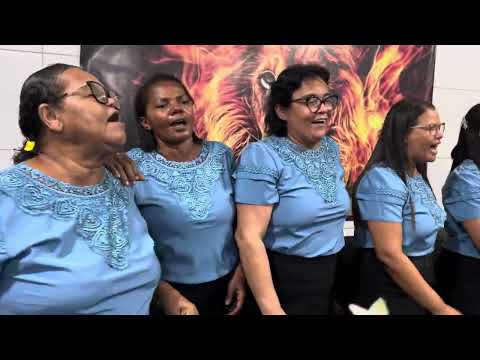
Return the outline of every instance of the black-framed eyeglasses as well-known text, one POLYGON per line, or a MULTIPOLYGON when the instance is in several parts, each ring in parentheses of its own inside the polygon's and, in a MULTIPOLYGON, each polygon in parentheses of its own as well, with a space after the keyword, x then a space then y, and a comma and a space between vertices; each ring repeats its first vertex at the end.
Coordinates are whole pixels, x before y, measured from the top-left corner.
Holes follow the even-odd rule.
POLYGON ((69 93, 64 93, 59 99, 70 96, 81 95, 77 93, 83 88, 88 87, 91 93, 87 96, 93 96, 96 101, 103 105, 107 105, 110 98, 114 100, 112 105, 118 110, 120 109, 120 105, 119 100, 120 98, 118 94, 111 90, 107 90, 103 85, 95 81, 87 81, 86 83, 76 90, 69 93))
POLYGON ((432 135, 439 133, 443 135, 445 130, 445 123, 440 123, 440 124, 420 125, 413 126, 410 128, 417 128, 422 129, 427 131, 432 135))
POLYGON ((318 113, 322 105, 325 104, 327 110, 331 110, 335 109, 339 102, 339 95, 330 93, 325 95, 320 98, 315 95, 308 95, 304 97, 296 99, 291 100, 291 102, 296 102, 301 103, 307 106, 309 110, 313 113, 318 113))

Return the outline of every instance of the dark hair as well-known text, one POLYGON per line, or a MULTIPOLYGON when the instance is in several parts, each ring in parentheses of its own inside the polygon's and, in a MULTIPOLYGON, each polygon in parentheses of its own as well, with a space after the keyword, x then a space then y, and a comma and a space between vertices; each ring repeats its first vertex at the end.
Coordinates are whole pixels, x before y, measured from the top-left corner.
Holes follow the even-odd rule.
MULTIPOLYGON (((163 82, 176 82, 194 104, 194 100, 183 82, 173 75, 159 72, 154 74, 144 81, 137 91, 135 97, 134 110, 135 108, 135 114, 138 121, 140 126, 140 147, 145 151, 150 152, 156 149, 156 143, 152 131, 147 131, 140 124, 141 123, 140 118, 146 116, 146 109, 152 88, 163 82)), ((192 135, 195 142, 201 141, 196 135, 194 131, 192 135)))
POLYGON ((20 93, 19 118, 19 126, 25 139, 22 146, 12 158, 15 164, 25 161, 38 155, 40 148, 39 141, 42 133, 43 126, 38 111, 39 106, 44 103, 50 104, 57 107, 61 102, 60 98, 65 90, 65 84, 59 77, 67 70, 74 68, 80 68, 76 66, 58 63, 46 67, 32 74, 25 80, 20 93), (35 148, 31 151, 24 151, 25 144, 28 140, 35 141, 35 148))
POLYGON ((288 67, 282 71, 271 85, 266 104, 266 110, 265 123, 267 135, 273 135, 283 137, 287 136, 287 124, 277 116, 275 109, 277 105, 287 108, 291 105, 292 95, 296 90, 300 88, 305 80, 319 78, 328 84, 330 73, 326 68, 320 65, 311 63, 313 64, 295 64, 288 67))
POLYGON ((462 125, 460 129, 459 137, 457 143, 451 152, 451 156, 453 160, 452 166, 450 171, 452 171, 466 159, 471 159, 480 169, 480 104, 476 104, 469 110, 462 121, 462 125))
MULTIPOLYGON (((392 106, 386 117, 376 145, 368 162, 353 186, 352 201, 353 205, 352 208, 354 219, 362 223, 359 212, 356 194, 358 185, 365 174, 372 168, 377 165, 381 164, 394 170, 406 185, 407 183, 407 167, 408 163, 407 150, 405 139, 411 130, 411 127, 416 125, 419 117, 428 110, 435 110, 435 107, 430 103, 421 100, 413 99, 403 99, 392 106)), ((427 184, 431 187, 427 177, 427 165, 426 164, 416 164, 416 168, 427 184)), ((409 203, 413 211, 413 229, 415 227, 414 204, 410 196, 409 203)))

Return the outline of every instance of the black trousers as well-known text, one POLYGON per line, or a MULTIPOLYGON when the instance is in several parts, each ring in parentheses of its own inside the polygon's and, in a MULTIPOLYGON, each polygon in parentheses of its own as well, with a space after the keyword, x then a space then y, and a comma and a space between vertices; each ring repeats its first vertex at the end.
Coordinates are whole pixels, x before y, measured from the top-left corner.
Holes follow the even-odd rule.
MULTIPOLYGON (((387 272, 384 266, 376 256, 374 249, 357 248, 353 263, 354 269, 353 294, 353 302, 366 308, 370 307, 372 303, 381 296, 386 302, 391 315, 427 315, 428 311, 421 306, 412 298, 400 288, 387 272)), ((433 286, 434 280, 433 254, 417 257, 409 257, 426 281, 433 286)))
POLYGON ((435 267, 437 282, 437 291, 447 304, 457 309, 466 315, 480 315, 480 259, 465 256, 442 248, 436 262, 435 267))
MULTIPOLYGON (((187 284, 171 282, 169 284, 195 305, 200 315, 223 315, 227 314, 228 310, 225 304, 225 300, 227 293, 229 282, 233 275, 234 271, 216 280, 210 282, 195 284, 187 284)), ((150 315, 163 315, 163 312, 154 305, 157 299, 154 298, 150 307, 150 315)))
POLYGON ((275 288, 281 304, 287 314, 298 315, 328 315, 331 308, 333 283, 335 279, 336 269, 337 254, 326 256, 320 256, 313 258, 307 258, 282 254, 267 250, 273 282, 275 288))

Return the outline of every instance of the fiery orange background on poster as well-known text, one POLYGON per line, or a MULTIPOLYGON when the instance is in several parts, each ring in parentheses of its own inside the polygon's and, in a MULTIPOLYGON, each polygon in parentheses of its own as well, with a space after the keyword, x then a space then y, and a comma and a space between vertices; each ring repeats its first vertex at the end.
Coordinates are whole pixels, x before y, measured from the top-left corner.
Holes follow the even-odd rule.
MULTIPOLYGON (((331 73, 331 89, 340 95, 340 103, 333 115, 330 125, 330 134, 339 144, 347 185, 351 185, 355 180, 368 160, 375 145, 386 114, 392 105, 407 95, 430 101, 432 96, 435 47, 416 45, 261 45, 165 45, 133 47, 82 45, 81 63, 89 70, 95 73, 109 86, 125 97, 132 98, 138 85, 150 74, 156 71, 169 72, 179 77, 189 89, 195 101, 196 115, 196 131, 200 138, 225 142, 238 156, 247 144, 264 136, 264 104, 269 85, 284 68, 291 64, 317 62, 327 67, 331 73), (123 82, 114 79, 119 77, 123 82)), ((127 122, 136 123, 130 105, 126 102, 127 122)), ((130 139, 136 134, 130 129, 130 139)))

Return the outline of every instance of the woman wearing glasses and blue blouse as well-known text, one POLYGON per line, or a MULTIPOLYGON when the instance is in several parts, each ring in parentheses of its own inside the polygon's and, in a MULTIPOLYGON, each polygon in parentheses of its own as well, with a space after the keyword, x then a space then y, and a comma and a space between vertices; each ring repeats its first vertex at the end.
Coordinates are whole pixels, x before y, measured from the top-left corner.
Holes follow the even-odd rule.
POLYGON ((445 127, 433 105, 422 101, 404 99, 394 105, 387 115, 376 146, 368 163, 354 186, 353 209, 355 220, 355 230, 354 245, 358 247, 355 264, 356 285, 354 302, 367 308, 379 297, 383 297, 392 315, 409 314, 460 314, 457 310, 446 304, 433 288, 433 254, 437 233, 443 226, 445 219, 445 213, 437 203, 426 174, 427 163, 435 160, 445 127))
POLYGON ((0 173, 0 314, 148 314, 149 305, 160 278, 160 268, 146 224, 134 202, 133 191, 125 187, 104 168, 105 159, 124 145, 126 138, 123 124, 119 121, 118 98, 104 88, 94 76, 75 66, 55 64, 34 73, 24 82, 20 96, 19 126, 26 140, 22 151, 14 157, 15 165, 0 173))
POLYGON ((285 69, 272 84, 267 102, 266 126, 268 136, 261 141, 250 144, 243 151, 235 174, 235 199, 237 206, 237 223, 236 238, 245 275, 262 314, 327 314, 330 307, 338 252, 344 247, 343 225, 350 207, 350 200, 343 181, 344 172, 340 162, 338 145, 327 134, 332 113, 337 105, 338 97, 329 90, 329 70, 316 64, 296 64, 285 69))
POLYGON ((480 315, 480 176, 480 103, 469 110, 462 121, 458 142, 452 151, 452 157, 453 161, 451 171, 442 190, 442 196, 444 207, 447 213, 446 228, 448 235, 442 246, 436 265, 438 286, 439 292, 446 300, 466 315, 480 315))

